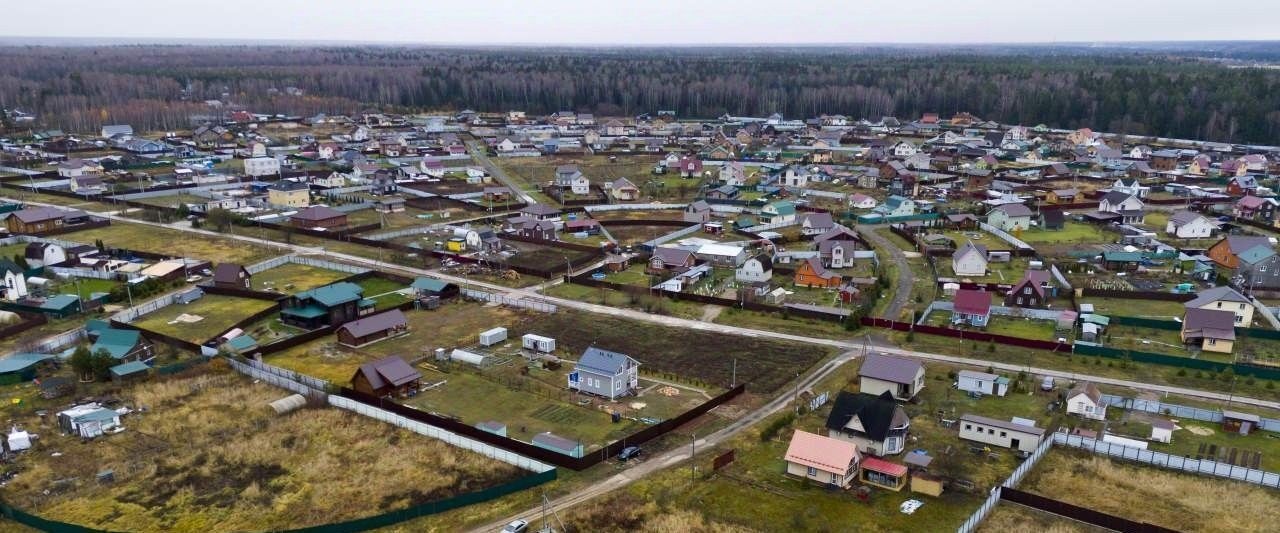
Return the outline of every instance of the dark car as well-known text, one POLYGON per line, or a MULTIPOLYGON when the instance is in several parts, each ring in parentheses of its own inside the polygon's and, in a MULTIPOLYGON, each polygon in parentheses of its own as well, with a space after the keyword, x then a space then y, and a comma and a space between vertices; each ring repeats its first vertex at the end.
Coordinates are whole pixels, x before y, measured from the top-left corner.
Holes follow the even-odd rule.
POLYGON ((641 448, 637 446, 627 446, 618 454, 618 459, 624 462, 639 457, 642 452, 641 448))

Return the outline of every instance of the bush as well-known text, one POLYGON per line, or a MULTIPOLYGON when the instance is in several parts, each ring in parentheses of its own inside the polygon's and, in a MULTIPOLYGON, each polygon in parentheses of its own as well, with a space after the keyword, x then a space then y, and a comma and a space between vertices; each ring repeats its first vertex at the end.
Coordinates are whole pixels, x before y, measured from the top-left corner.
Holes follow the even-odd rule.
POLYGON ((1182 377, 1183 377, 1187 376, 1187 372, 1185 368, 1183 368, 1178 370, 1177 375, 1177 376, 1182 377))
POLYGON ((1270 390, 1274 390, 1275 388, 1275 382, 1273 381, 1268 381, 1266 385, 1266 389, 1270 390))
POLYGON ((761 431, 760 438, 761 442, 768 442, 778 435, 781 431, 790 425, 794 421, 796 417, 794 413, 788 413, 771 422, 761 431))

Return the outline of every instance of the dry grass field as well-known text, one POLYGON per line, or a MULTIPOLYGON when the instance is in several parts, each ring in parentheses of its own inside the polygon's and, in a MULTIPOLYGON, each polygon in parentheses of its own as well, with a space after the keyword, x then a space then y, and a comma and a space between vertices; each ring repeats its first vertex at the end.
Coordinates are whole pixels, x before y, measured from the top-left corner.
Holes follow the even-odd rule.
POLYGON ((279 417, 266 404, 289 393, 251 381, 222 367, 195 377, 139 385, 125 394, 124 405, 147 408, 148 412, 124 416, 126 431, 87 442, 59 435, 52 423, 41 425, 34 417, 22 422, 41 437, 34 449, 17 457, 18 476, 0 491, 9 503, 43 517, 105 529, 123 531, 256 531, 303 527, 370 516, 489 487, 524 474, 514 467, 354 414, 331 408, 309 408, 279 417), (97 472, 114 471, 115 483, 99 484, 95 479, 97 472))
POLYGON ((89 244, 100 238, 109 247, 179 256, 180 255, 217 262, 229 261, 247 265, 282 254, 279 250, 225 238, 196 234, 173 229, 113 221, 111 226, 91 229, 65 234, 61 239, 89 244))

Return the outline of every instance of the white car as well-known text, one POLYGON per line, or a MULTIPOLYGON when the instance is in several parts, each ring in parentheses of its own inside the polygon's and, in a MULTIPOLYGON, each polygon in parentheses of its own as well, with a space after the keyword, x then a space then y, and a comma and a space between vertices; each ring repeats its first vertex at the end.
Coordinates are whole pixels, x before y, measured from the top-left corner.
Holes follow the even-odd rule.
POLYGON ((525 533, 528 529, 528 522, 522 519, 517 519, 510 523, 502 529, 502 533, 525 533))

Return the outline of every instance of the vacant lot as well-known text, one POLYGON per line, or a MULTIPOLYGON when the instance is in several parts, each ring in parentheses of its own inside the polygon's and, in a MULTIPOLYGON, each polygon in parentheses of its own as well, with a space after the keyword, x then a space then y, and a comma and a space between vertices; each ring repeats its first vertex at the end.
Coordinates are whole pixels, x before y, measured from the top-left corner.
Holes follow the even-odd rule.
POLYGON ((1093 304, 1095 313, 1111 316, 1126 316, 1144 318, 1170 319, 1183 316, 1185 307, 1181 302, 1114 298, 1087 297, 1079 300, 1079 304, 1093 304))
POLYGON ((542 270, 554 270, 567 267, 567 263, 581 267, 593 256, 588 252, 573 250, 546 245, 514 241, 505 241, 507 245, 517 248, 519 252, 507 261, 511 264, 516 264, 542 270))
POLYGON ((534 185, 541 185, 553 180, 557 166, 564 165, 577 165, 584 175, 594 184, 600 184, 620 178, 626 177, 638 186, 648 177, 660 158, 656 156, 643 155, 619 157, 610 162, 609 156, 603 156, 515 158, 494 158, 495 162, 514 177, 519 177, 534 185))
POLYGON ((608 229, 610 235, 612 235, 619 245, 625 246, 629 245, 633 246, 683 229, 682 227, 667 225, 655 225, 653 226, 621 226, 613 227, 608 229))
POLYGON ((261 291, 275 291, 284 294, 294 294, 333 283, 351 275, 348 273, 329 269, 294 263, 288 263, 281 266, 269 269, 254 275, 252 281, 253 288, 261 291))
POLYGON ((66 240, 91 244, 100 238, 108 247, 149 252, 175 256, 185 256, 207 260, 217 263, 225 261, 243 264, 251 264, 280 254, 279 250, 273 250, 266 247, 225 238, 209 236, 166 228, 113 221, 111 226, 74 232, 59 237, 66 240))
POLYGON ((1066 222, 1062 230, 1048 230, 1037 228, 1021 232, 1017 237, 1028 244, 1034 245, 1042 243, 1054 244, 1071 243, 1081 243, 1100 244, 1112 242, 1116 239, 1116 234, 1105 232, 1098 225, 1076 222, 1066 222))
POLYGON ((189 304, 174 304, 143 316, 132 324, 137 327, 199 344, 204 342, 228 329, 237 322, 263 310, 276 306, 275 302, 264 300, 217 295, 207 295, 189 304), (191 322, 176 320, 183 314, 201 317, 199 321, 191 322))
POLYGON ((33 417, 21 422, 42 436, 35 449, 18 457, 16 465, 23 472, 2 490, 8 503, 47 518, 116 531, 259 531, 302 527, 374 515, 491 486, 523 474, 515 468, 361 416, 330 408, 309 409, 284 416, 276 415, 266 404, 289 393, 222 371, 187 379, 143 384, 126 392, 125 405, 150 407, 151 412, 124 417, 125 432, 82 444, 79 439, 60 436, 56 428, 33 417), (98 484, 94 475, 105 470, 114 472, 114 484, 98 484))
POLYGON ((1086 453, 1069 450, 1056 450, 1046 456, 1029 475, 1020 489, 1103 512, 1182 531, 1247 532, 1270 530, 1274 525, 1280 497, 1275 491, 1243 483, 1161 469, 1136 463, 1110 460, 1086 453))

